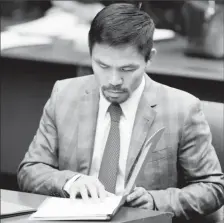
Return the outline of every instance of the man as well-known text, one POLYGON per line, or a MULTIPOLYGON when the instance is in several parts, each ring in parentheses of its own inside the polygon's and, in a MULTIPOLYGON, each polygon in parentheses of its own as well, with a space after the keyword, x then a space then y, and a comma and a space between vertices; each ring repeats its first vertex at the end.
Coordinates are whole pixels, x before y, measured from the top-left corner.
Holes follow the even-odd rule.
POLYGON ((38 130, 18 170, 18 182, 22 190, 36 193, 75 198, 78 194, 84 199, 104 199, 108 192, 122 194, 127 182, 127 177, 138 153, 146 140, 161 127, 166 127, 165 132, 155 150, 147 161, 145 168, 141 172, 134 191, 127 198, 127 204, 134 207, 173 212, 178 219, 187 219, 211 213, 221 207, 224 201, 224 178, 214 149, 211 144, 211 134, 207 123, 201 110, 200 101, 188 93, 154 82, 144 72, 147 64, 152 58, 155 51, 152 47, 153 41, 154 24, 149 15, 130 4, 112 4, 99 12, 92 22, 89 34, 89 45, 94 75, 78 78, 64 80, 56 82, 50 98, 45 106, 38 130))

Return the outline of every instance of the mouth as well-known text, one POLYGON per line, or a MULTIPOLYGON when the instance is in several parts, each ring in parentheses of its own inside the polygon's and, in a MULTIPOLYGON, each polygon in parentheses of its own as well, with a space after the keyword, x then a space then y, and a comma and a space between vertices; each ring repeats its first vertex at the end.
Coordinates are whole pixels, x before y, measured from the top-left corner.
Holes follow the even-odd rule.
POLYGON ((106 90, 110 93, 124 93, 124 91, 114 90, 106 90))
POLYGON ((123 91, 119 91, 107 90, 107 91, 106 95, 113 98, 117 98, 121 96, 124 92, 123 91))

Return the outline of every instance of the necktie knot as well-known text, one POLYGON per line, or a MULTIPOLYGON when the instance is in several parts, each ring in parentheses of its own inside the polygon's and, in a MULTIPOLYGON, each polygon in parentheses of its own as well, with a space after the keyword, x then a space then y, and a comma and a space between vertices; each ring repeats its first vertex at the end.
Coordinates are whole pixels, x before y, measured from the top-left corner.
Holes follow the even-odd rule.
POLYGON ((108 111, 110 113, 111 121, 115 122, 119 122, 120 121, 120 117, 122 114, 122 110, 119 104, 117 103, 113 103, 109 106, 108 111))

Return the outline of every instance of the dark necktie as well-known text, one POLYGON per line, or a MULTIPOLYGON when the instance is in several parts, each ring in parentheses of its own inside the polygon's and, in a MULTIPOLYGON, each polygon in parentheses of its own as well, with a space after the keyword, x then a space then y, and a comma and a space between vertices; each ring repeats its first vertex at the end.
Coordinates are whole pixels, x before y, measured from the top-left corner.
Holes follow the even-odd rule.
POLYGON ((110 114, 111 120, 111 125, 104 152, 99 173, 99 179, 101 183, 105 186, 105 190, 106 190, 112 193, 115 193, 116 181, 117 179, 118 169, 120 150, 120 134, 119 127, 120 117, 122 113, 122 110, 119 104, 112 103, 109 107, 108 110, 110 114))

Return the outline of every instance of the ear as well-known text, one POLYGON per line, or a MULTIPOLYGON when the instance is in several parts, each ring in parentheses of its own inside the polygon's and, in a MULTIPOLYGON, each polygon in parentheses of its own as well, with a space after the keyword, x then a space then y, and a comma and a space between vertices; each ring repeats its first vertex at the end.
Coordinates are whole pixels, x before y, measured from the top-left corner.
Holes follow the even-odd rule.
POLYGON ((151 51, 149 60, 151 61, 154 56, 154 54, 155 56, 157 52, 155 48, 152 48, 151 51))
POLYGON ((147 63, 147 66, 150 65, 151 62, 153 57, 154 57, 154 54, 155 56, 157 52, 155 48, 152 48, 151 51, 149 59, 147 63))

